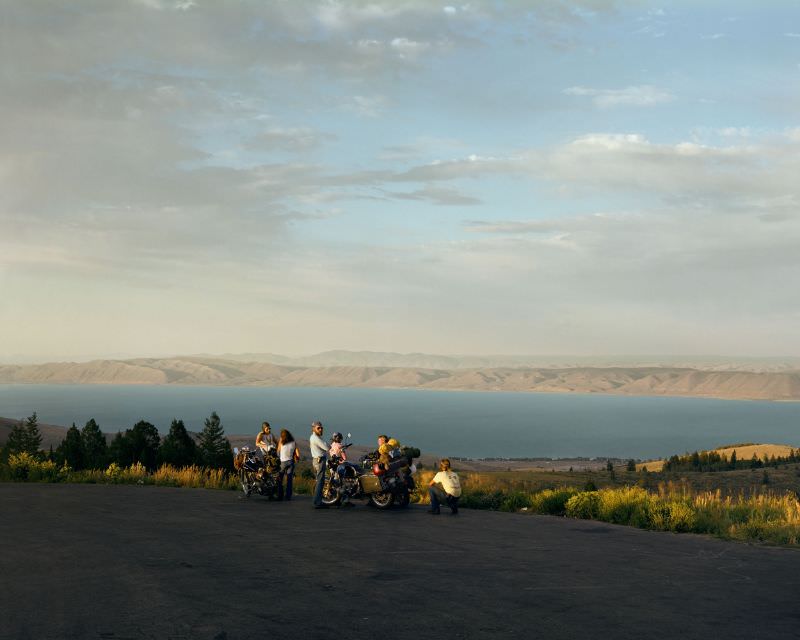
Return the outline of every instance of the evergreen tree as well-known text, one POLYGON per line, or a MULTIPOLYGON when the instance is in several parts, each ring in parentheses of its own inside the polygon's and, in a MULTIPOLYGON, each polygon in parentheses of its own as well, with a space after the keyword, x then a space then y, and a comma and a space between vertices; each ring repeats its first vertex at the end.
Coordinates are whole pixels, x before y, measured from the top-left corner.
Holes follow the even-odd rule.
POLYGON ((128 430, 126 433, 119 432, 115 435, 110 444, 108 453, 109 461, 117 464, 122 467, 126 467, 133 463, 133 457, 129 440, 127 437, 128 430))
POLYGON ((42 436, 38 428, 38 420, 37 413, 35 412, 26 419, 25 426, 27 445, 27 451, 33 454, 38 453, 40 449, 42 440, 42 436))
POLYGON ((80 432, 74 423, 68 430, 65 438, 59 447, 57 453, 58 457, 75 470, 79 470, 85 468, 85 458, 83 449, 83 445, 80 432))
POLYGON ((629 472, 635 472, 636 470, 636 464, 634 460, 632 459, 627 460, 626 469, 629 472))
POLYGON ((6 450, 7 454, 15 454, 26 452, 32 455, 36 455, 39 451, 41 445, 42 437, 38 428, 38 420, 36 412, 35 412, 24 421, 20 420, 18 424, 13 427, 9 435, 6 445, 6 450))
POLYGON ((734 449, 731 455, 730 460, 730 468, 732 469, 736 469, 737 463, 737 454, 735 449, 734 449))
POLYGON ((129 450, 132 459, 131 463, 141 462, 148 470, 155 470, 157 467, 157 455, 160 442, 160 437, 155 426, 147 421, 141 420, 134 425, 132 429, 126 430, 125 438, 128 442, 129 450))
POLYGON ((178 467, 182 467, 189 466, 197 462, 197 445, 186 429, 183 420, 173 419, 168 435, 164 438, 158 452, 158 464, 169 464, 178 467))
POLYGON ((81 435, 85 460, 84 459, 85 468, 92 469, 100 469, 106 466, 108 455, 108 447, 105 436, 102 432, 93 417, 87 422, 82 431, 81 435))
POLYGON ((202 464, 211 468, 219 468, 232 469, 233 455, 230 443, 224 435, 224 429, 216 412, 212 412, 211 416, 205 420, 203 429, 199 435, 198 440, 199 457, 202 464))

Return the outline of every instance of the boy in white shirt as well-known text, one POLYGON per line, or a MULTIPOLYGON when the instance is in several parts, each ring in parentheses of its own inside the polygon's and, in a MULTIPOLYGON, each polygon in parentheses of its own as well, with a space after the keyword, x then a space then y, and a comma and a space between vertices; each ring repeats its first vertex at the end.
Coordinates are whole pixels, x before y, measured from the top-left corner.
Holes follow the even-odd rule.
POLYGON ((433 478, 429 484, 429 492, 431 507, 429 513, 438 515, 440 512, 440 503, 443 502, 451 508, 451 515, 456 515, 458 512, 458 502, 461 495, 461 489, 459 477, 455 472, 451 470, 451 464, 449 459, 445 458, 440 461, 440 470, 433 478))

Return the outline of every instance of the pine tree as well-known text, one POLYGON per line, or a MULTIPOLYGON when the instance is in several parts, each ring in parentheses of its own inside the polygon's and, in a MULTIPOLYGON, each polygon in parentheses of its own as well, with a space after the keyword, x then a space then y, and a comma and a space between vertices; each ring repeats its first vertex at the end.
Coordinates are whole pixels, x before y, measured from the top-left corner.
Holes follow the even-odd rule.
POLYGON ((133 463, 133 455, 131 451, 130 443, 127 437, 128 430, 126 433, 118 432, 111 441, 108 452, 108 457, 110 462, 114 462, 120 466, 125 467, 133 463))
POLYGON ((35 454, 39 452, 42 440, 42 436, 38 428, 38 422, 37 413, 35 412, 26 419, 25 426, 27 445, 27 451, 30 453, 35 454))
POLYGON ((83 449, 83 445, 80 432, 74 424, 68 430, 65 438, 62 442, 57 451, 57 456, 73 469, 78 470, 85 468, 85 457, 83 449))
POLYGON ((132 429, 126 430, 125 437, 128 442, 129 450, 132 459, 131 463, 141 462, 148 470, 155 470, 157 467, 157 455, 160 442, 160 436, 155 426, 147 421, 141 420, 134 425, 132 429))
POLYGON ((108 447, 105 436, 102 432, 93 417, 87 422, 82 431, 81 436, 85 458, 84 463, 86 468, 91 469, 100 469, 106 466, 108 455, 108 447))
POLYGON ((198 450, 201 463, 209 468, 223 468, 228 469, 232 468, 233 455, 230 444, 224 434, 224 429, 216 412, 212 412, 211 416, 205 420, 203 429, 198 438, 198 450))
POLYGON ((730 468, 732 469, 736 469, 737 463, 737 454, 735 449, 734 449, 731 455, 730 460, 730 468))
POLYGON ((187 431, 182 420, 173 419, 168 435, 164 438, 159 449, 158 456, 158 464, 169 464, 178 467, 182 467, 189 466, 196 463, 198 456, 196 443, 187 431))
POLYGON ((6 450, 8 454, 16 454, 26 452, 32 455, 38 454, 41 445, 42 437, 38 429, 38 419, 35 411, 32 415, 25 420, 20 420, 18 424, 13 427, 9 435, 6 446, 6 450))
POLYGON ((636 470, 636 464, 634 460, 632 459, 627 460, 626 469, 629 472, 635 472, 636 470))

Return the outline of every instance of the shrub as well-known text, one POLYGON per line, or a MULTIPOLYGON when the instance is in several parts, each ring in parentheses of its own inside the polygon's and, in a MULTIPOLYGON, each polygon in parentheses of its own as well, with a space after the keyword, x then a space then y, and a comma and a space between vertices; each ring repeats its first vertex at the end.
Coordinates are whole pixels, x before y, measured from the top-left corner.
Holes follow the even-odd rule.
POLYGON ((515 512, 531 506, 531 495, 518 491, 505 495, 500 503, 499 510, 507 512, 515 512))
POLYGON ((576 488, 568 487, 555 489, 546 489, 538 493, 532 495, 530 499, 530 506, 531 510, 537 513, 553 515, 564 515, 567 501, 579 492, 576 488))
POLYGON ((569 517, 585 519, 594 519, 598 517, 599 512, 600 498, 597 491, 583 491, 571 497, 565 504, 565 514, 569 517))
POLYGON ((599 491, 599 510, 598 515, 599 519, 616 524, 627 524, 647 529, 650 524, 649 509, 650 495, 644 488, 637 487, 626 487, 619 489, 606 489, 599 491))
POLYGON ((10 455, 8 463, 10 478, 15 481, 46 482, 58 482, 67 479, 70 469, 66 464, 60 466, 51 460, 45 460, 41 461, 26 451, 19 453, 10 455))

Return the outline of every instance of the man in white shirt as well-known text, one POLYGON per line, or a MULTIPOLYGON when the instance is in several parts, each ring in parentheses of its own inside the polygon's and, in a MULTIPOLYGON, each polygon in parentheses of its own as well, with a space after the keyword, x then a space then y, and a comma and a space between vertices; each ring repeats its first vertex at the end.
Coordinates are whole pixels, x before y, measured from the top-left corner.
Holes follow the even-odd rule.
POLYGON ((326 465, 328 450, 327 443, 322 439, 323 429, 321 422, 316 421, 312 423, 312 432, 309 441, 313 467, 316 475, 316 481, 313 502, 314 508, 320 509, 325 508, 329 507, 322 502, 322 495, 325 477, 326 465))
POLYGON ((457 515, 458 511, 458 502, 461 495, 461 489, 459 477, 455 472, 451 470, 451 464, 449 459, 445 458, 440 461, 440 470, 433 478, 429 484, 429 492, 431 508, 428 512, 437 515, 440 513, 440 503, 446 503, 451 509, 451 515, 457 515))

